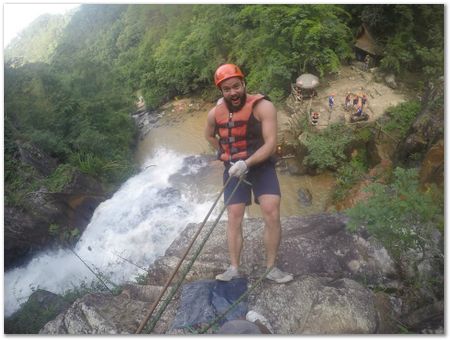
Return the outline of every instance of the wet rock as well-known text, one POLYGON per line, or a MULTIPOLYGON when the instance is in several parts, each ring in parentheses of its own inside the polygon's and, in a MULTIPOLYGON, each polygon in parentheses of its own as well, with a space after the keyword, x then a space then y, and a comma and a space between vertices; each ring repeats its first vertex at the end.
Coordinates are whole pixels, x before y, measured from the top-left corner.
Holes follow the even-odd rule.
POLYGON ((300 163, 295 159, 287 159, 286 161, 285 159, 287 169, 290 175, 294 175, 296 176, 303 175, 307 173, 307 170, 305 166, 301 163, 300 163))
POLYGON ((158 125, 160 118, 165 115, 165 111, 160 112, 152 111, 142 108, 131 115, 134 120, 136 125, 139 130, 139 139, 143 139, 152 128, 158 125))
POLYGON ((25 260, 30 256, 49 247, 56 241, 49 233, 49 225, 54 224, 62 228, 77 229, 82 232, 88 224, 95 209, 106 197, 101 186, 97 180, 76 170, 69 182, 60 192, 50 192, 44 187, 34 192, 30 192, 25 196, 21 207, 7 206, 5 210, 5 242, 7 250, 5 260, 5 268, 10 268, 25 260))
POLYGON ((49 243, 48 229, 48 225, 45 220, 37 219, 32 215, 23 209, 6 205, 4 209, 4 235, 5 239, 4 246, 4 254, 5 270, 23 264, 37 249, 45 247, 49 243))
POLYGON ((298 198, 298 200, 302 206, 307 207, 312 205, 312 195, 310 191, 309 190, 304 188, 300 188, 297 192, 298 198))
POLYGON ((395 76, 392 74, 387 74, 384 79, 386 84, 391 88, 394 89, 396 89, 398 86, 395 80, 395 76))

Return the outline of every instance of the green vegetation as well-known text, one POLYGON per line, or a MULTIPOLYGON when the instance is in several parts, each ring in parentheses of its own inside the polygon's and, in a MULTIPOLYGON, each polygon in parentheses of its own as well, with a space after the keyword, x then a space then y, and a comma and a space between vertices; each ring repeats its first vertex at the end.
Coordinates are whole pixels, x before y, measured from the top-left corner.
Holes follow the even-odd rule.
MULTIPOLYGON (((70 165, 109 184, 119 183, 133 173, 131 149, 135 132, 130 115, 134 105, 136 91, 140 90, 149 108, 155 108, 174 96, 200 92, 208 96, 216 95, 211 77, 218 64, 225 62, 237 62, 245 73, 249 91, 262 91, 278 102, 290 92, 290 83, 302 72, 310 72, 322 76, 338 72, 340 65, 352 58, 352 35, 364 20, 386 51, 381 63, 384 69, 405 72, 423 68, 427 75, 443 75, 443 5, 256 5, 97 5, 85 4, 68 16, 46 16, 39 19, 18 39, 7 48, 5 71, 5 126, 11 143, 18 139, 34 144, 64 165, 70 165), (25 53, 24 46, 35 54, 25 53)), ((337 168, 347 141, 343 138, 341 144, 326 146, 332 135, 327 133, 307 140, 311 155, 307 161, 320 168, 337 168)), ((6 147, 5 158, 6 172, 17 167, 18 157, 6 147)), ((15 180, 25 183, 26 177, 18 175, 15 180)), ((8 187, 7 196, 14 195, 8 187)), ((5 184, 10 185, 10 175, 5 184)))
MULTIPOLYGON (((38 334, 47 322, 55 319, 57 315, 70 306, 76 300, 90 293, 110 293, 100 281, 91 281, 89 284, 84 281, 78 285, 66 290, 62 295, 54 296, 49 299, 47 304, 40 303, 38 299, 32 295, 27 302, 23 303, 18 311, 9 317, 5 319, 5 334, 38 334)), ((112 294, 118 295, 121 293, 122 287, 113 285, 112 294)), ((34 288, 33 291, 37 292, 40 288, 34 288)), ((101 277, 106 280, 104 276, 101 277)))
POLYGON ((10 317, 5 319, 5 334, 38 334, 41 328, 48 322, 56 317, 60 313, 61 303, 48 305, 50 306, 44 306, 35 299, 30 299, 22 305, 22 309, 14 314, 10 317))
POLYGON ((421 106, 418 101, 407 101, 409 102, 402 103, 394 107, 388 109, 382 123, 383 129, 391 134, 395 135, 399 139, 403 139, 406 135, 412 124, 417 117, 420 111, 421 106))
POLYGON ((16 64, 39 62, 50 62, 52 58, 52 55, 59 43, 63 32, 71 17, 71 13, 64 15, 52 15, 46 14, 39 17, 28 26, 24 31, 9 44, 5 50, 5 60, 12 60, 16 64))
POLYGON ((444 4, 431 5, 425 4, 418 5, 396 4, 371 4, 369 5, 346 5, 345 7, 353 16, 358 18, 366 24, 385 52, 381 61, 381 68, 386 71, 401 75, 408 72, 417 73, 420 69, 420 74, 423 81, 436 79, 444 74, 444 44, 443 33, 444 27, 443 16, 444 4))
POLYGON ((59 243, 68 245, 76 243, 81 235, 80 229, 76 228, 62 227, 56 224, 51 224, 48 229, 48 231, 49 235, 57 239, 58 239, 59 243))
POLYGON ((308 165, 322 169, 336 169, 346 161, 347 157, 345 154, 346 147, 354 140, 354 135, 351 129, 343 124, 335 124, 328 127, 319 133, 309 133, 303 142, 308 150, 308 154, 304 160, 308 165))
POLYGON ((394 178, 390 184, 374 183, 366 190, 371 194, 367 202, 360 202, 353 208, 348 210, 347 214, 351 217, 349 228, 354 231, 359 226, 364 225, 370 233, 380 240, 392 255, 399 260, 411 250, 419 249, 423 252, 433 248, 438 254, 444 255, 432 242, 432 230, 437 229, 443 232, 444 223, 443 219, 444 213, 443 196, 438 194, 437 190, 429 189, 425 192, 420 191, 417 170, 397 168, 394 171, 394 178))
POLYGON ((367 171, 367 164, 366 153, 364 149, 361 149, 356 156, 351 158, 350 162, 344 164, 337 169, 336 174, 336 187, 333 193, 333 202, 338 202, 346 197, 349 191, 364 175, 367 171))

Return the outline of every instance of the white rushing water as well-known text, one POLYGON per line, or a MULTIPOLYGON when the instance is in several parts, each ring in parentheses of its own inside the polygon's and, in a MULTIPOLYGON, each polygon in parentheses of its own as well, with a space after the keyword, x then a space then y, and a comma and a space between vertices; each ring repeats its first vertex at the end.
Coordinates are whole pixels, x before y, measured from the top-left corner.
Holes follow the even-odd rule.
MULTIPOLYGON (((112 197, 98 206, 89 224, 74 249, 77 254, 93 268, 105 275, 113 282, 118 284, 135 279, 136 275, 146 273, 137 267, 122 259, 118 255, 146 269, 158 256, 162 255, 178 234, 191 222, 200 223, 208 212, 218 192, 200 196, 192 182, 193 190, 185 190, 186 183, 177 186, 176 181, 189 181, 189 175, 194 175, 202 167, 208 164, 203 161, 195 161, 186 166, 183 161, 185 156, 166 149, 161 149, 156 152, 155 156, 144 164, 141 172, 124 183, 112 197), (171 178, 175 174, 179 175, 171 178)), ((9 316, 18 309, 21 303, 25 302, 34 289, 44 289, 56 293, 63 293, 67 290, 79 286, 82 282, 89 283, 96 278, 71 251, 66 250, 44 252, 35 257, 26 265, 6 272, 4 278, 5 316, 9 316)))

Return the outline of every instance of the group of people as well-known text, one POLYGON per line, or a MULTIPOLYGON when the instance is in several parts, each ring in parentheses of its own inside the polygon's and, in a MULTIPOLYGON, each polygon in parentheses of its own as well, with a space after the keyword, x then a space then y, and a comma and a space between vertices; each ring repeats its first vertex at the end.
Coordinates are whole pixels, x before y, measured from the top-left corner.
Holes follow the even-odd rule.
POLYGON ((347 92, 347 94, 345 98, 345 102, 344 106, 347 111, 351 110, 352 112, 353 110, 352 116, 352 120, 356 120, 353 118, 359 119, 359 118, 367 116, 368 115, 364 113, 364 107, 366 106, 367 102, 367 97, 365 93, 361 94, 356 94, 356 95, 349 92, 347 92))

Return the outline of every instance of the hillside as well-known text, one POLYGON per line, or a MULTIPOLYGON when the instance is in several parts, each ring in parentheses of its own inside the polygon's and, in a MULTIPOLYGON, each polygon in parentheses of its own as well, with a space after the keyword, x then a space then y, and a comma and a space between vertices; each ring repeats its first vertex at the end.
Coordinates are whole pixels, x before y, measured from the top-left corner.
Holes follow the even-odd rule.
POLYGON ((46 14, 39 17, 30 24, 26 29, 21 32, 20 36, 13 39, 4 51, 4 57, 5 63, 12 62, 19 65, 29 63, 42 62, 49 63, 56 48, 60 44, 63 32, 68 23, 69 23, 74 12, 70 12, 64 15, 52 15, 46 14))

